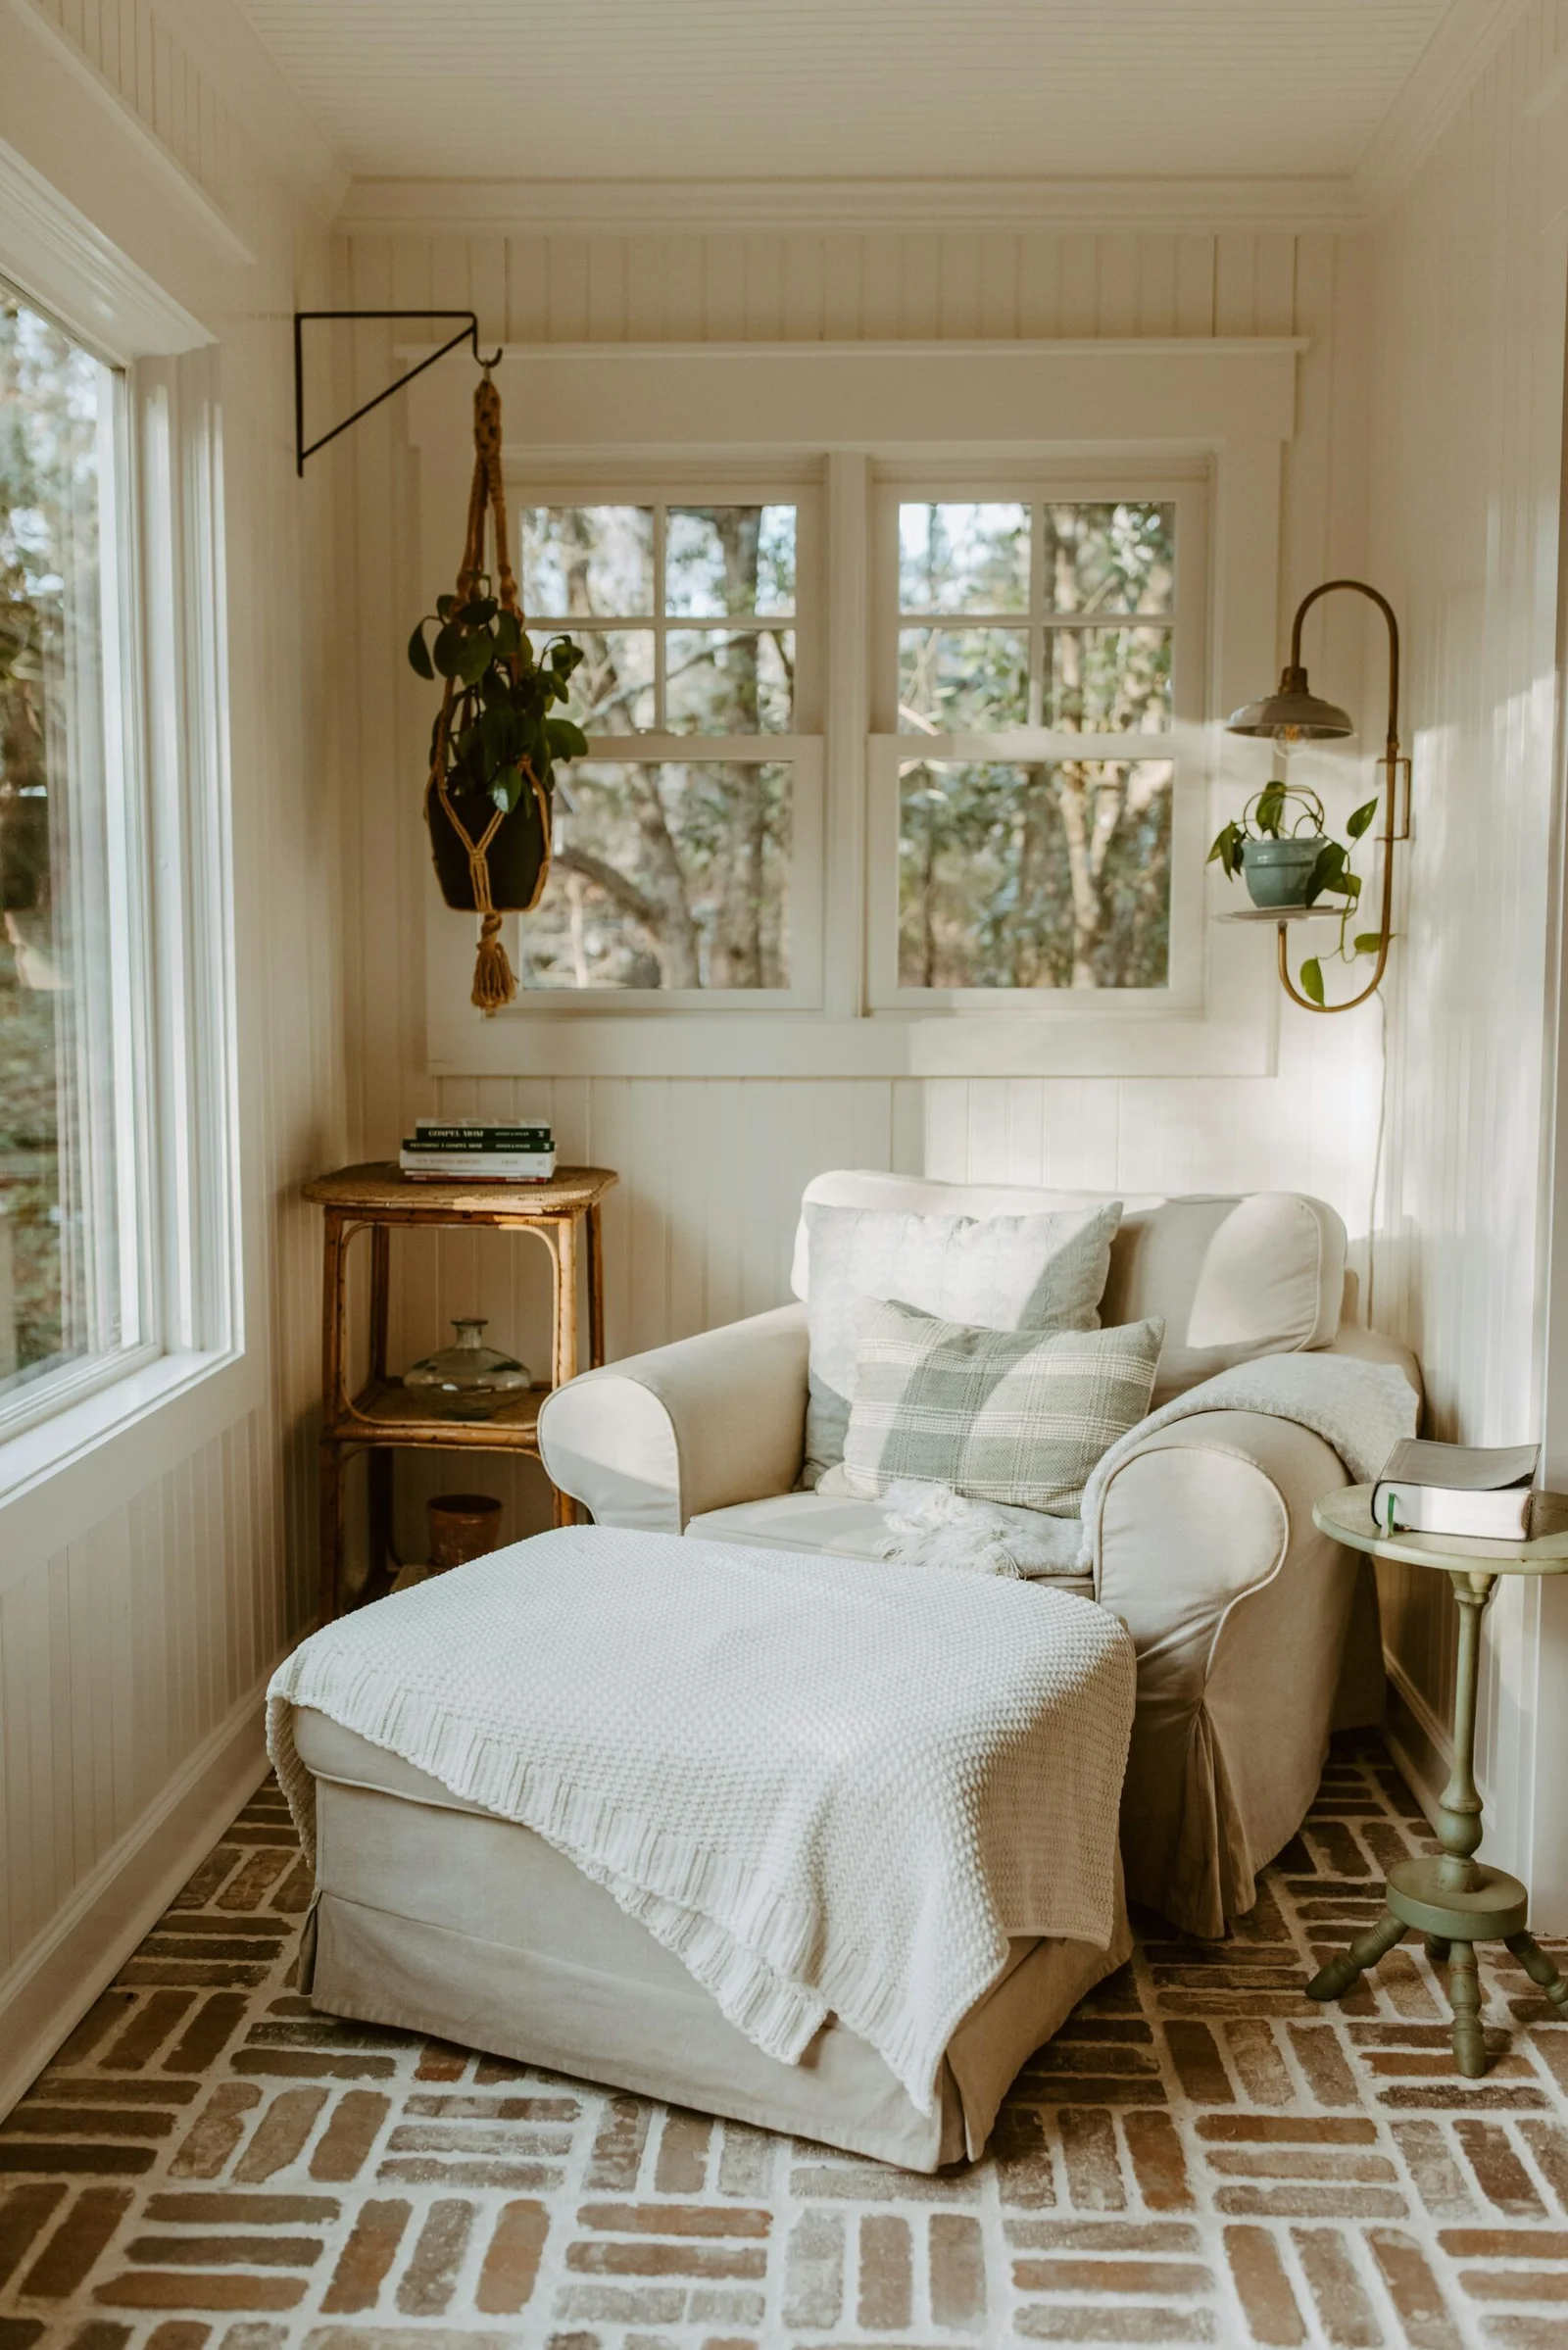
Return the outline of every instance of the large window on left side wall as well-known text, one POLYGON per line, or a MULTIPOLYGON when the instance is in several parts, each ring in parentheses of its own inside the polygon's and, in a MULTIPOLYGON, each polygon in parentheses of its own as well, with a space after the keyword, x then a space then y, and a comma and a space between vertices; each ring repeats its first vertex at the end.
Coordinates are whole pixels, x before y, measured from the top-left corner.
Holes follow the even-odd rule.
POLYGON ((138 1030, 142 830, 127 770, 127 713, 122 642, 125 623, 125 379, 28 301, 0 282, 0 1433, 155 1351, 148 1239, 144 1039, 138 1030))

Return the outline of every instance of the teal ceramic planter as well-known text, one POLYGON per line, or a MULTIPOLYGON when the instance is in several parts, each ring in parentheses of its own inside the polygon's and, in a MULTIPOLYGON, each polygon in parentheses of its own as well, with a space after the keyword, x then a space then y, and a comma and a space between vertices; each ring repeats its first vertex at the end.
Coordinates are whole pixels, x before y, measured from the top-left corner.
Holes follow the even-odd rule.
POLYGON ((1243 871, 1253 905, 1261 908, 1296 906, 1305 903, 1305 895, 1318 855, 1327 844, 1324 836, 1248 839, 1242 849, 1243 871))

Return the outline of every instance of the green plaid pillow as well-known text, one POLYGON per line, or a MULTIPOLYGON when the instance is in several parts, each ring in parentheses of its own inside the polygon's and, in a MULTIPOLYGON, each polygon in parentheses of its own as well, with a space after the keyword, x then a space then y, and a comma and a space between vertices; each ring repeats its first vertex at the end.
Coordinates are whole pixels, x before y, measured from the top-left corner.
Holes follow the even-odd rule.
POLYGON ((1147 1415, 1165 1324, 1157 1319, 1085 1332, 1005 1332, 940 1321, 904 1304, 867 1299, 860 1306, 854 1395, 844 1458, 845 1482, 858 1496, 877 1496, 902 1478, 943 1485, 969 1498, 1073 1516, 1091 1469, 1111 1444, 1147 1415))

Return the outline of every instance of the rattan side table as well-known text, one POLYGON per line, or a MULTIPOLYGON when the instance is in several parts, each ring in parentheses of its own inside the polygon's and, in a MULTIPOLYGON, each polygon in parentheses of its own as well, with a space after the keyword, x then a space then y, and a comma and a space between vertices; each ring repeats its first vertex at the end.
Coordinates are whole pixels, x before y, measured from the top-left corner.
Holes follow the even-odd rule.
POLYGON ((1454 2060, 1461 2076, 1480 2079, 1486 2070, 1475 1942, 1501 1939, 1559 2012, 1568 2017, 1568 1983, 1527 1930, 1528 1890, 1517 1878, 1473 1858, 1483 1838, 1483 1805, 1474 1780, 1474 1744, 1482 1617, 1501 1575, 1552 1575, 1568 1572, 1568 1534, 1507 1543, 1412 1533, 1380 1534, 1372 1524, 1370 1485, 1343 1489, 1319 1500, 1312 1513, 1319 1530, 1342 1543, 1379 1558, 1446 1572, 1459 1611, 1454 1712, 1454 1747, 1451 1775, 1441 1798, 1437 1830, 1443 1855, 1397 1862, 1385 1883, 1386 1914, 1342 1955, 1326 1964, 1305 1987, 1308 1998, 1339 1999, 1412 1928, 1423 1933, 1430 1957, 1448 1962, 1454 2060))
MULTIPOLYGON (((560 1167, 549 1183, 431 1183, 405 1178, 393 1162, 373 1162, 341 1169, 303 1186, 304 1197, 324 1206, 322 1422, 319 1444, 321 1620, 328 1621, 338 1612, 342 1533, 342 1487, 345 1462, 357 1449, 367 1451, 369 1471, 370 1596, 378 1594, 390 1546, 392 1452, 400 1446, 516 1451, 538 1458, 537 1421, 544 1396, 576 1375, 579 1365, 579 1237, 585 1246, 589 1368, 604 1361, 601 1202, 618 1177, 603 1168, 560 1167), (544 1245, 551 1261, 554 1308, 551 1376, 478 1423, 441 1417, 387 1369, 391 1231, 400 1226, 490 1228, 530 1234, 544 1245), (361 1229, 370 1232, 369 1368, 367 1384, 352 1397, 347 1391, 347 1246, 361 1229)), ((556 1489, 553 1513, 558 1526, 571 1522, 573 1504, 556 1489)))

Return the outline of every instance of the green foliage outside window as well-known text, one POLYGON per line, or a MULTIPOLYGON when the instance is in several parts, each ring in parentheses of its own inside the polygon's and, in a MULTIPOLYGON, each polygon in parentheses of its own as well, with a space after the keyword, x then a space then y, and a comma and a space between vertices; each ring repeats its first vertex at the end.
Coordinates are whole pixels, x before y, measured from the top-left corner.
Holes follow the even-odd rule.
POLYGON ((619 759, 606 757, 608 739, 649 730, 674 735, 751 737, 787 733, 795 723, 796 510, 791 505, 523 508, 523 601, 540 625, 569 625, 585 656, 573 684, 575 706, 601 756, 577 767, 558 800, 555 864, 542 902, 522 925, 522 986, 546 989, 774 989, 789 986, 789 882, 792 767, 785 761, 700 759, 619 759))
POLYGON ((900 507, 899 729, 930 741, 930 759, 905 765, 900 793, 900 985, 942 988, 1155 988, 1168 983, 1172 765, 1164 759, 1057 755, 1036 762, 944 757, 941 737, 1037 727, 1058 735, 1138 737, 1141 750, 1171 730, 1175 604, 1175 513, 1169 504, 1103 501, 968 504, 953 501, 900 507))
POLYGON ((97 458, 99 368, 59 328, 0 289, 0 1390, 80 1349, 83 1301, 81 1204, 73 1188, 74 1128, 81 1106, 74 1099, 74 1000, 70 927, 73 834, 82 815, 70 799, 73 765, 95 778, 94 746, 76 738, 90 701, 72 692, 74 661, 95 674, 97 614, 97 458))

